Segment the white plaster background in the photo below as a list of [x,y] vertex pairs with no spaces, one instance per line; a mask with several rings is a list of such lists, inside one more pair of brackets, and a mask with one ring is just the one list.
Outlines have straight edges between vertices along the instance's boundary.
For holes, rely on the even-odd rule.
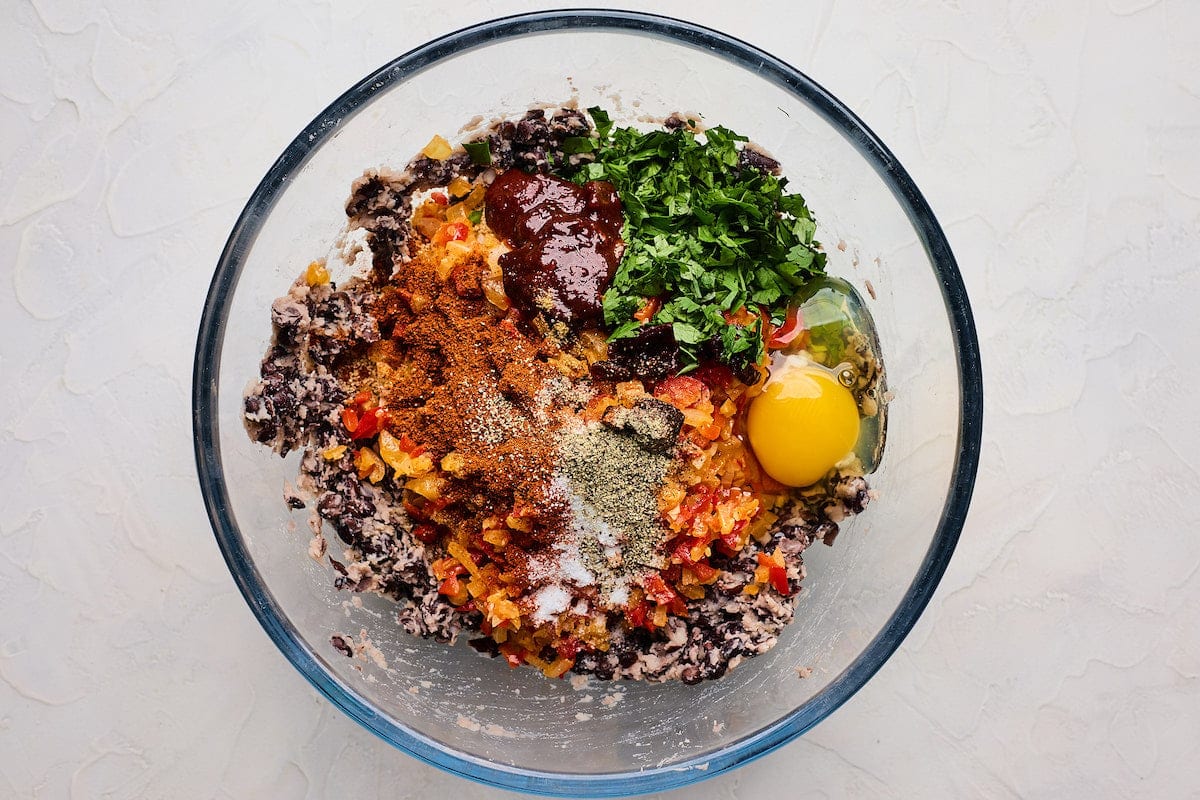
[[[1196,350],[1200,340],[1200,5],[1193,0],[981,0],[761,3],[696,0],[653,4],[750,40],[807,71],[864,117],[914,175],[947,229],[975,306],[988,386],[983,464],[963,541],[929,609],[900,651],[861,693],[807,736],[758,763],[668,797],[1195,797],[1200,744],[1200,525]],[[320,700],[274,649],[236,593],[211,537],[194,476],[188,397],[194,334],[212,266],[244,200],[283,146],[331,99],[371,69],[439,33],[525,7],[519,3],[211,2],[0,0],[0,673],[0,796],[51,798],[511,797],[448,777],[390,749]]]

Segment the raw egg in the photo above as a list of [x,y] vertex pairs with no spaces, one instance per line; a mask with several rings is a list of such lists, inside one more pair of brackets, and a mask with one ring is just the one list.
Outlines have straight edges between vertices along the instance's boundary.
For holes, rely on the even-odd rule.
[[829,370],[801,359],[787,357],[771,376],[761,393],[750,403],[747,419],[747,434],[754,453],[766,473],[779,482],[794,487],[808,486],[821,479],[832,467],[851,453],[859,437],[860,421],[857,405],[852,395]]

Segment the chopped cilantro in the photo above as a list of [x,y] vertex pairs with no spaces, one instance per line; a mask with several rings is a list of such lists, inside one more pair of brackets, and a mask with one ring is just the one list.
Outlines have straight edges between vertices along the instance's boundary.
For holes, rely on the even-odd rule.
[[[715,352],[723,362],[735,367],[762,361],[764,349],[760,310],[776,325],[783,323],[788,302],[809,277],[824,272],[825,257],[814,240],[815,223],[801,195],[785,192],[787,180],[739,164],[740,143],[747,139],[719,125],[699,135],[690,127],[642,132],[632,128],[614,128],[608,115],[600,108],[589,108],[598,137],[587,140],[587,150],[575,141],[566,152],[594,152],[595,160],[576,169],[570,176],[576,181],[605,180],[614,183],[624,205],[626,249],[613,282],[603,299],[606,323],[613,340],[633,335],[641,323],[632,316],[653,296],[663,303],[648,324],[671,323],[682,352],[685,371]],[[727,319],[744,310],[740,319],[754,319],[753,323],[731,324]]]
[[562,143],[562,149],[565,154],[573,154],[591,152],[595,149],[595,140],[589,137],[583,136],[572,136],[564,139]]

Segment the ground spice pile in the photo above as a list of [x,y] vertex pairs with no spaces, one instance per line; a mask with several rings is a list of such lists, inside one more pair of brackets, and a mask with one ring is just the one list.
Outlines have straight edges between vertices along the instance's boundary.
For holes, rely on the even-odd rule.
[[[444,596],[460,610],[483,612],[485,634],[507,625],[517,630],[522,616],[559,638],[563,629],[599,623],[592,640],[604,639],[604,611],[621,611],[645,575],[667,565],[660,549],[670,532],[659,515],[657,493],[673,464],[672,451],[683,415],[643,393],[633,407],[614,405],[612,383],[588,379],[579,339],[573,356],[535,320],[525,319],[483,289],[496,278],[500,246],[484,225],[475,225],[468,243],[431,240],[390,276],[370,310],[379,327],[380,341],[341,367],[339,376],[381,413],[377,447],[360,449],[359,470],[373,466],[374,452],[404,481],[406,510],[418,521],[413,534],[448,556],[432,564]],[[382,469],[366,475],[374,480],[387,473]]]
[[627,602],[632,584],[648,569],[659,569],[666,565],[659,551],[667,529],[658,521],[657,492],[672,463],[672,458],[630,446],[631,438],[599,423],[567,427],[557,437],[560,456],[557,472],[573,513],[566,537],[578,547],[583,564],[597,579],[604,605],[617,608]]
[[358,378],[376,395],[388,414],[388,428],[397,436],[406,436],[439,464],[449,458],[444,467],[451,477],[439,495],[436,522],[449,526],[476,525],[489,514],[527,507],[546,511],[543,486],[552,476],[553,448],[540,432],[555,397],[543,390],[559,376],[536,345],[518,329],[515,321],[485,299],[479,285],[489,268],[485,251],[474,249],[454,265],[446,281],[437,274],[445,269],[443,250],[432,246],[422,251],[392,278],[372,310],[384,338],[354,368]]

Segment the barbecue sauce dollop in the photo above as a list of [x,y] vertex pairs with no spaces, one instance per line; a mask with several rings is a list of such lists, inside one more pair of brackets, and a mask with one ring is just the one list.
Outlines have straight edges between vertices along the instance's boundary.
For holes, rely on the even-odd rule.
[[499,257],[505,292],[515,307],[529,318],[540,313],[575,330],[602,323],[602,296],[611,283],[625,246],[620,238],[623,221],[621,202],[612,183],[595,180],[580,186],[553,176],[526,173],[514,168],[499,175],[486,192],[486,223],[514,249]]

